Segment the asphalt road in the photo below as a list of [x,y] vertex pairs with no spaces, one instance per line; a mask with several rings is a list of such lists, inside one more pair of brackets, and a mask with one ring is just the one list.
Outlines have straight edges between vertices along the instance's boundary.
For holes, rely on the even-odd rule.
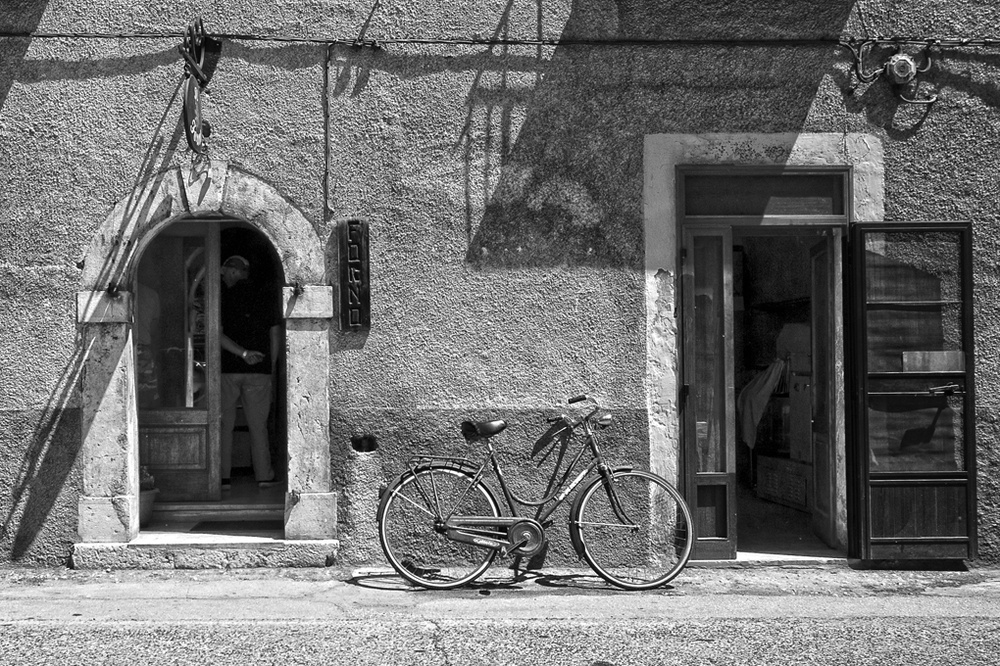
[[639,593],[617,592],[586,572],[553,572],[513,582],[503,569],[478,587],[448,592],[419,591],[380,571],[294,570],[126,572],[0,571],[0,664],[412,664],[571,664],[584,666],[646,664],[1000,664],[1000,572],[993,570],[962,572],[868,572],[839,567],[781,567],[745,570],[686,570],[668,589]]

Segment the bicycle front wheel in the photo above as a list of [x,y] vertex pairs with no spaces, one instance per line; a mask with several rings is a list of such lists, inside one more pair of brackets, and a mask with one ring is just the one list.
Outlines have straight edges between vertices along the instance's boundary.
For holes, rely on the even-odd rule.
[[464,585],[476,579],[490,566],[496,554],[496,550],[449,539],[444,532],[443,524],[451,515],[498,517],[502,514],[491,490],[481,482],[474,483],[470,474],[455,469],[431,467],[404,475],[384,493],[378,511],[378,528],[382,549],[392,567],[404,578],[417,585],[433,589],[449,589]]
[[608,479],[598,478],[585,487],[575,505],[571,519],[578,530],[584,557],[593,570],[609,583],[628,590],[645,590],[664,585],[681,571],[689,559],[693,543],[692,519],[689,509],[677,490],[661,477],[648,471],[614,471]]

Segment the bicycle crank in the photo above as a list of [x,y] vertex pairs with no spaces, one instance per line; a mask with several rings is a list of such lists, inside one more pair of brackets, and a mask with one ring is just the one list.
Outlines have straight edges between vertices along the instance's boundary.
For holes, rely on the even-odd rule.
[[541,524],[532,519],[523,519],[508,528],[508,540],[510,545],[505,550],[507,555],[513,555],[531,557],[541,550],[546,541],[545,531]]

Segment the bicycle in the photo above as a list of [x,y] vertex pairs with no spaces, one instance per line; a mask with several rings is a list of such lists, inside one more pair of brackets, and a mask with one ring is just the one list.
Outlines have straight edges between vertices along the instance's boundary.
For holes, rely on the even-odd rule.
[[[541,552],[547,543],[546,528],[551,526],[550,516],[585,479],[590,479],[576,494],[570,511],[569,530],[573,550],[605,581],[626,590],[646,590],[662,586],[678,575],[689,559],[694,539],[691,514],[679,492],[663,478],[646,470],[608,466],[598,444],[597,432],[610,426],[613,416],[585,394],[568,399],[570,404],[591,400],[595,407],[584,416],[561,415],[547,420],[553,424],[546,436],[562,438],[563,448],[549,485],[550,493],[538,501],[523,500],[512,492],[499,465],[491,438],[501,433],[508,425],[502,420],[462,423],[462,433],[469,442],[482,441],[486,448],[485,458],[477,464],[461,457],[418,455],[408,459],[408,469],[382,490],[377,515],[380,544],[392,568],[408,582],[430,589],[452,589],[473,582],[491,566],[497,554],[529,558]],[[555,482],[569,443],[582,428],[584,440],[560,478]],[[506,501],[506,514],[485,479],[490,467]],[[566,484],[587,450],[592,455],[589,464]],[[536,517],[526,517],[517,507],[537,507]]]

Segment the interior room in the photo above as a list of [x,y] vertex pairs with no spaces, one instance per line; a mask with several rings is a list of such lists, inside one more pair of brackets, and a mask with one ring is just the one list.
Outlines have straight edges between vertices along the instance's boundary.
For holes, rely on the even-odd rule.
[[759,229],[733,230],[733,319],[737,433],[736,456],[737,478],[737,543],[739,552],[811,556],[837,556],[837,552],[822,542],[812,529],[813,483],[813,392],[811,251],[822,239],[814,232],[791,232],[763,235]]

